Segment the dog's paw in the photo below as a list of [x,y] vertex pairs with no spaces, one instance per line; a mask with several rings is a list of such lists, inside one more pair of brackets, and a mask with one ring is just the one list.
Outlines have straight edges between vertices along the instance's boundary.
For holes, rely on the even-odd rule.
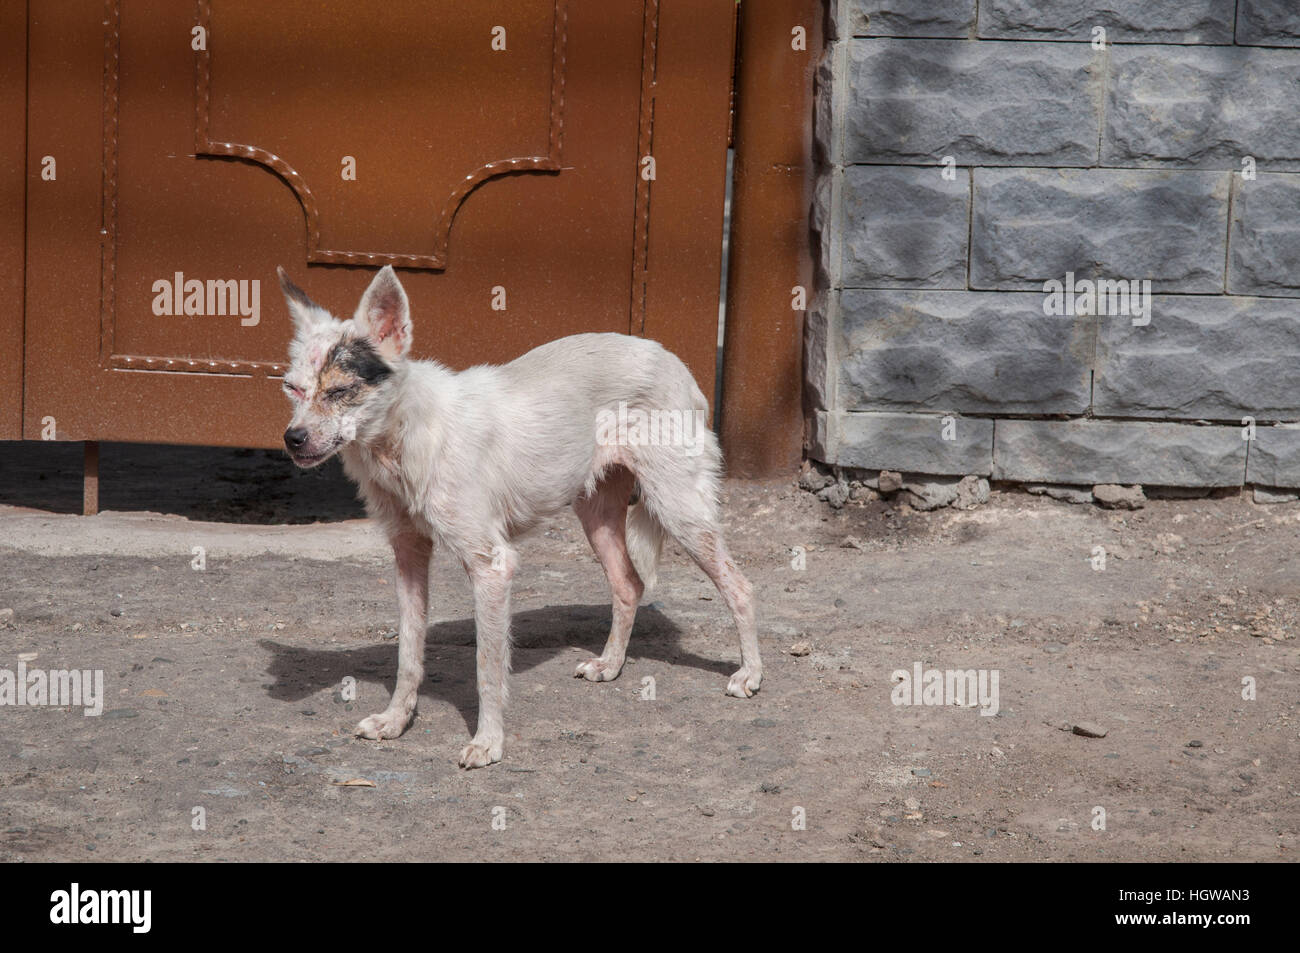
[[501,761],[503,753],[503,738],[485,739],[476,736],[469,744],[462,749],[458,761],[460,767],[470,769],[483,767]]
[[621,671],[622,665],[613,663],[597,656],[581,663],[575,668],[574,676],[584,678],[592,682],[611,681],[618,677]]
[[726,694],[734,697],[743,698],[750,697],[759,690],[762,676],[761,670],[752,671],[748,667],[743,667],[732,675],[728,683]]
[[355,734],[359,737],[375,740],[397,738],[404,732],[410,720],[410,716],[402,711],[390,709],[381,713],[372,715],[364,719],[356,726]]

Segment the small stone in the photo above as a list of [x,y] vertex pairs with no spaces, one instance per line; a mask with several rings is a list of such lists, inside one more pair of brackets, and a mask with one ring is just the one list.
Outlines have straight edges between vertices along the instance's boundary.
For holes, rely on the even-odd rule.
[[122,611],[119,607],[115,607],[110,610],[110,615],[114,617],[119,617],[122,615]]
[[904,800],[904,805],[908,810],[913,811],[919,810],[920,806],[919,800],[913,797],[909,797]]
[[777,723],[775,720],[767,718],[756,718],[751,721],[751,725],[755,727],[775,727]]
[[955,501],[957,493],[955,483],[935,481],[906,484],[900,499],[917,511],[926,512],[950,505]]
[[1135,510],[1140,509],[1145,505],[1146,499],[1141,486],[1137,485],[1129,487],[1115,484],[1100,484],[1093,487],[1092,494],[1097,503],[1104,508]]
[[1108,733],[1108,729],[1095,723],[1086,722],[1074,724],[1072,728],[1073,733],[1080,736],[1092,738],[1104,738]]
[[927,768],[912,768],[912,774],[917,777],[927,778],[931,776],[931,770]]
[[810,654],[812,650],[811,644],[806,641],[801,641],[792,645],[789,650],[789,654],[793,656],[800,657],[806,656]]
[[959,479],[935,477],[925,481],[904,483],[902,499],[918,511],[926,512],[946,506],[958,509],[971,509],[988,501],[990,489],[987,479],[975,476],[966,476]]
[[1300,491],[1256,486],[1253,490],[1253,501],[1257,504],[1276,504],[1292,502],[1300,499]]
[[107,720],[125,719],[138,717],[139,712],[135,709],[125,708],[123,709],[115,709],[104,712],[102,717]]
[[1074,504],[1088,504],[1093,502],[1093,494],[1089,488],[1062,484],[1029,484],[1023,488],[1032,495],[1045,495],[1053,499]]
[[988,502],[990,494],[990,486],[988,480],[982,477],[971,475],[966,475],[958,483],[956,489],[956,496],[951,505],[954,508],[961,510],[968,510]]
[[861,541],[855,537],[850,535],[845,537],[841,543],[840,548],[860,550],[865,549]]
[[841,482],[837,482],[823,489],[816,494],[818,498],[828,503],[832,509],[841,509],[849,498],[849,490],[847,484]]
[[4,608],[0,608],[0,625],[11,623],[14,617],[14,610],[8,606]]
[[711,817],[715,816],[715,811],[710,807],[697,805],[697,809],[700,813],[702,815],[706,817]]
[[811,467],[801,475],[799,481],[799,487],[807,491],[814,492],[819,491],[832,481],[832,477],[819,471],[815,468]]
[[879,475],[878,482],[879,492],[883,494],[892,493],[901,489],[903,485],[902,474],[894,471],[882,470]]
[[1203,741],[1199,740],[1191,740],[1185,745],[1189,748],[1200,748],[1204,746]]

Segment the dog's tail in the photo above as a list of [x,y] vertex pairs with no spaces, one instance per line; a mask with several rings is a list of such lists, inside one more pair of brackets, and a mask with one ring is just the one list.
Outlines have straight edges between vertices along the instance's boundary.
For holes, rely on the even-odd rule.
[[658,520],[650,512],[638,487],[637,495],[628,508],[625,533],[628,555],[644,586],[644,595],[648,595],[655,586],[659,561],[665,532]]

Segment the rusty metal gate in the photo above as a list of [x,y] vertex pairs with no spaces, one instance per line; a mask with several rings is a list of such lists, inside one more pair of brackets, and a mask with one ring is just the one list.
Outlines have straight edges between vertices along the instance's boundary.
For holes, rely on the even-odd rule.
[[618,331],[654,337],[687,361],[706,395],[713,393],[728,115],[734,40],[734,0],[438,0],[391,0],[387,3],[133,0],[41,0],[4,6],[0,31],[0,122],[27,132],[0,145],[0,436],[278,447],[286,410],[278,386],[291,330],[274,275],[278,263],[336,314],[349,316],[374,267],[397,266],[412,302],[416,354],[455,366],[504,361],[557,336],[582,331]]

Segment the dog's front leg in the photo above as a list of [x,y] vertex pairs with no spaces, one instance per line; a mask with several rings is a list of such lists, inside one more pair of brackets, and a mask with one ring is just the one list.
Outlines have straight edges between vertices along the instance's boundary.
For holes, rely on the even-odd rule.
[[416,708],[419,687],[422,681],[427,619],[428,593],[428,575],[432,544],[431,539],[413,531],[403,531],[390,537],[397,568],[397,589],[399,609],[399,637],[397,681],[389,706],[384,712],[367,717],[357,725],[357,735],[371,739],[396,738],[404,732]]
[[488,557],[476,556],[466,565],[474,590],[477,643],[477,681],[480,706],[477,733],[460,754],[459,763],[464,768],[482,767],[501,760],[504,742],[503,713],[507,698],[510,661],[510,588],[517,561],[515,551],[503,546],[496,546]]

